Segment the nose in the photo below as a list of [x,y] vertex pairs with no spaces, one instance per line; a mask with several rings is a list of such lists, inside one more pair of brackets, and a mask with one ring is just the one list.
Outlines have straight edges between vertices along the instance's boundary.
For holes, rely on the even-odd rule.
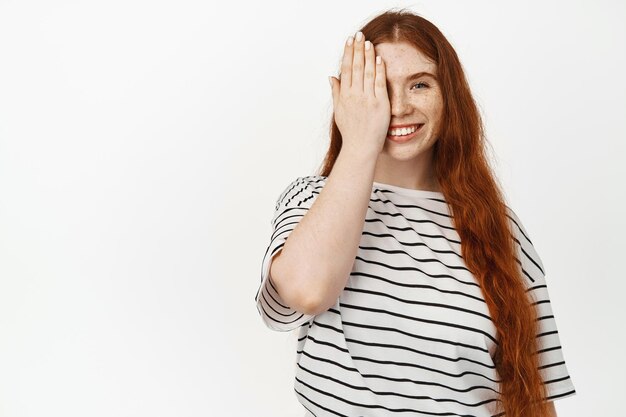
[[391,115],[399,118],[407,114],[410,110],[410,106],[406,99],[405,94],[401,91],[399,92],[390,92],[389,95],[391,111]]

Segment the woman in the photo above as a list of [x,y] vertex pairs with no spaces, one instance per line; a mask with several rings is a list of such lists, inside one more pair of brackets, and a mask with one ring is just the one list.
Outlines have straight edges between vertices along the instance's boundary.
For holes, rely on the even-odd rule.
[[274,231],[262,265],[261,284],[255,298],[261,317],[271,329],[285,331],[299,328],[295,392],[308,415],[372,416],[409,415],[543,417],[556,415],[552,400],[576,394],[566,367],[547,290],[543,265],[522,223],[505,201],[484,154],[485,141],[480,117],[456,53],[441,32],[432,23],[408,11],[388,11],[374,18],[345,43],[339,78],[330,77],[334,110],[330,146],[319,175],[300,177],[288,185],[278,199],[272,223]]

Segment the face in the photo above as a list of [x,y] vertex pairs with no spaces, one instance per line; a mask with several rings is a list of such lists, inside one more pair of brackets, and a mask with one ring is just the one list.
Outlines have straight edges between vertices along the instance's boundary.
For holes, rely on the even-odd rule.
[[[413,162],[417,159],[431,158],[433,145],[437,139],[435,135],[440,122],[443,106],[442,94],[436,78],[437,74],[437,66],[421,52],[410,44],[403,43],[381,43],[375,46],[376,54],[381,56],[386,66],[387,88],[391,109],[390,130],[379,158],[385,160],[382,162],[397,164],[402,161]],[[394,126],[399,126],[409,125],[413,128],[419,126],[415,132],[405,136],[389,136],[390,132],[399,135],[405,132],[394,131]],[[419,73],[425,74],[415,76]]]

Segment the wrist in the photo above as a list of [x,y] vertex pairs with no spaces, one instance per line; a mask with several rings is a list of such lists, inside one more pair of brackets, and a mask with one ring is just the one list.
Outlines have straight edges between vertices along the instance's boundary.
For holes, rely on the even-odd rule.
[[371,146],[360,146],[348,145],[344,142],[340,150],[340,155],[343,155],[352,159],[357,159],[365,163],[366,162],[371,161],[375,162],[376,161],[381,150],[375,148]]

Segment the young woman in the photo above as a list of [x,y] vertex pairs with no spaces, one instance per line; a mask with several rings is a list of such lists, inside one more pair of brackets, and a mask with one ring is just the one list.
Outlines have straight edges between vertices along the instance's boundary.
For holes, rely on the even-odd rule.
[[281,332],[298,328],[295,394],[310,416],[472,416],[543,417],[556,415],[552,400],[576,394],[567,370],[549,298],[543,265],[520,219],[505,201],[486,157],[482,123],[458,57],[446,38],[432,23],[409,11],[389,11],[377,16],[346,42],[339,78],[331,77],[334,112],[330,146],[319,175],[300,177],[290,183],[277,199],[271,241],[263,260],[261,284],[254,300],[267,327]]

